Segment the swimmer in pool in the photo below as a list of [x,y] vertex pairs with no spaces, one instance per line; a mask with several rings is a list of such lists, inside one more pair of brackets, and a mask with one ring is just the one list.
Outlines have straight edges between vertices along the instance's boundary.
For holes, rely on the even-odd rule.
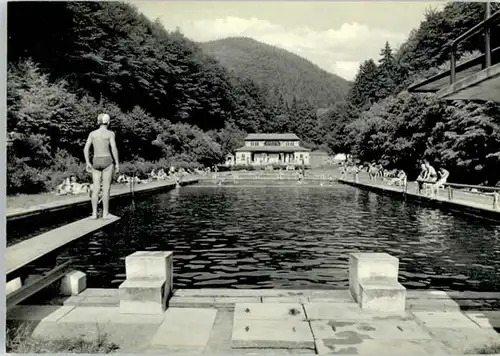
[[[119,173],[119,168],[118,151],[116,145],[114,132],[107,129],[110,121],[110,116],[107,114],[99,114],[98,121],[99,128],[91,132],[88,137],[84,150],[84,154],[86,162],[86,170],[92,173],[93,182],[91,202],[92,202],[92,219],[97,219],[97,210],[102,180],[102,185],[103,219],[109,218],[109,203],[111,182],[114,172]],[[90,147],[93,146],[93,160],[91,165],[90,161]]]

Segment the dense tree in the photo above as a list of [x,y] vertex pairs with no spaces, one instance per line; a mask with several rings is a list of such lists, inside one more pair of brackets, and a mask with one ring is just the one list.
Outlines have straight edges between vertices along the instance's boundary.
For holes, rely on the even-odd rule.
[[375,98],[378,100],[383,99],[392,94],[396,87],[396,83],[397,65],[393,55],[392,49],[387,41],[385,46],[381,52],[381,57],[379,61],[379,65],[377,69],[376,78],[377,90],[376,88]]
[[[240,68],[225,68],[219,61],[177,30],[169,33],[159,21],[151,21],[131,6],[122,2],[25,2],[8,3],[8,103],[7,124],[9,144],[8,175],[8,193],[38,191],[50,187],[69,173],[83,176],[82,148],[89,132],[95,125],[97,114],[104,112],[111,114],[113,130],[117,131],[121,159],[136,163],[122,164],[122,170],[135,172],[171,164],[199,166],[220,163],[225,155],[240,145],[245,134],[251,132],[295,132],[314,147],[321,144],[322,130],[314,113],[319,106],[328,107],[345,94],[348,82],[323,71],[309,62],[288,52],[253,41],[247,53],[253,55],[251,66],[268,65],[259,77],[247,69],[245,77]],[[26,22],[37,31],[25,31]]]
[[[186,123],[197,126],[205,130],[223,128],[228,120],[238,121],[236,114],[242,115],[241,120],[252,120],[256,113],[246,110],[240,93],[235,93],[230,76],[215,59],[204,54],[198,45],[184,37],[179,31],[167,32],[159,22],[151,22],[129,5],[121,2],[64,2],[46,3],[18,2],[9,4],[9,56],[11,63],[30,57],[39,64],[41,69],[49,73],[52,79],[64,78],[68,83],[68,90],[77,93],[86,92],[97,100],[104,98],[116,103],[122,110],[129,111],[138,106],[157,119]],[[18,25],[20,17],[28,21],[36,28],[42,27],[50,22],[49,30],[28,33]],[[53,34],[57,34],[61,39],[56,41]],[[57,45],[52,42],[62,42],[64,47]]]
[[363,62],[360,66],[357,74],[354,80],[354,82],[348,94],[349,102],[353,105],[360,108],[368,108],[374,100],[375,102],[377,90],[376,81],[378,69],[376,64],[372,58]]
[[[355,119],[343,125],[334,124],[333,132],[342,132],[331,145],[337,151],[345,149],[362,161],[378,161],[390,168],[402,168],[412,174],[416,173],[419,160],[427,158],[437,166],[445,166],[452,173],[451,180],[455,182],[495,184],[500,180],[497,173],[500,169],[500,105],[492,103],[439,101],[434,94],[410,94],[404,91],[408,85],[416,80],[425,78],[449,68],[449,50],[445,45],[484,19],[485,4],[457,2],[446,4],[442,10],[429,9],[420,27],[411,32],[407,41],[403,43],[394,56],[387,42],[382,51],[380,63],[376,69],[372,60],[366,61],[361,65],[348,97],[350,104],[360,109],[360,114],[353,112]],[[459,62],[469,59],[485,48],[482,36],[478,35],[463,43],[457,50]],[[492,30],[492,49],[499,46],[500,28],[496,27]],[[493,4],[493,11],[500,9],[499,4]]]

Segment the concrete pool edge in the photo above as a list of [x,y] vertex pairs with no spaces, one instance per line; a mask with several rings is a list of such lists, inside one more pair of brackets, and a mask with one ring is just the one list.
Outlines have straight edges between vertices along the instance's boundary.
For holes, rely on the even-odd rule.
[[[51,203],[32,207],[24,209],[15,209],[15,211],[7,212],[6,217],[7,223],[37,216],[44,214],[52,213],[79,207],[90,206],[90,200],[88,196],[75,197],[75,200],[67,201],[58,201]],[[175,183],[171,182],[165,183],[161,182],[160,184],[154,183],[150,185],[138,186],[134,192],[134,196],[144,196],[170,190],[175,188]],[[113,192],[112,191],[110,200],[114,200],[132,196],[130,190],[120,189],[123,191]],[[196,178],[186,179],[180,183],[181,186],[185,186],[198,183],[200,179]]]
[[342,184],[348,185],[357,188],[368,190],[382,195],[395,196],[405,200],[408,199],[418,202],[421,204],[426,205],[433,206],[446,211],[454,212],[478,218],[485,219],[497,222],[500,222],[500,211],[469,205],[455,201],[451,201],[417,194],[393,189],[386,187],[348,180],[339,178],[337,181]]
[[[373,332],[369,341],[354,342],[353,347],[361,347],[361,355],[376,353],[370,348],[380,346],[404,347],[413,345],[417,354],[424,352],[429,345],[448,351],[444,354],[461,354],[490,339],[493,327],[499,323],[499,311],[480,310],[473,308],[468,310],[452,309],[448,306],[457,300],[441,291],[420,290],[408,291],[408,300],[411,306],[401,316],[359,311],[354,300],[346,300],[350,290],[310,290],[196,289],[176,289],[166,311],[157,315],[123,314],[119,312],[119,291],[115,289],[87,289],[76,296],[62,297],[53,305],[20,305],[6,316],[6,320],[27,321],[36,321],[35,336],[42,337],[74,337],[83,333],[94,335],[88,326],[103,328],[110,340],[120,346],[120,351],[129,353],[187,351],[191,354],[206,354],[224,351],[240,355],[244,352],[261,352],[266,349],[283,354],[282,340],[287,338],[284,330],[301,323],[310,326],[314,344],[298,343],[291,348],[302,354],[332,354],[327,348],[320,347],[330,336],[320,332],[322,325],[331,325],[334,315],[343,315],[342,320],[356,328]],[[458,327],[466,333],[474,332],[479,340],[456,340]],[[250,326],[245,333],[235,333],[241,321]],[[488,299],[493,297],[492,293],[484,292],[469,297]],[[286,313],[293,306],[304,312],[292,317]],[[406,333],[404,337],[387,332],[381,333],[387,328]],[[336,337],[338,347],[345,347],[345,338]],[[247,315],[241,311],[250,308],[255,315]],[[296,338],[300,338],[305,330],[298,329]],[[234,341],[250,342],[243,347]],[[268,325],[273,325],[273,331],[269,331]],[[495,294],[496,299],[500,298],[499,292]],[[375,328],[366,328],[370,324]],[[339,329],[341,335],[344,329]]]

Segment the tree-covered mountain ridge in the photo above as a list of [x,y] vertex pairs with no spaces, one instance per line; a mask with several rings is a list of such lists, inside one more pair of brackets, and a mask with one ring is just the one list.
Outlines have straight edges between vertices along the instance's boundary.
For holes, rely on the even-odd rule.
[[[322,145],[328,125],[316,115],[320,108],[335,103],[345,90],[336,96],[334,88],[319,69],[315,69],[316,77],[298,92],[295,88],[304,75],[304,71],[289,72],[289,60],[282,59],[287,64],[264,73],[273,78],[270,83],[281,83],[271,91],[262,83],[228,70],[214,57],[204,52],[200,45],[185,37],[180,30],[168,31],[160,20],[152,21],[134,7],[124,2],[45,2],[24,1],[8,3],[7,136],[8,140],[7,189],[9,194],[38,192],[52,188],[71,174],[87,181],[82,148],[89,132],[95,128],[97,115],[104,112],[112,117],[112,130],[117,134],[122,173],[144,175],[153,168],[174,166],[199,167],[222,163],[225,155],[242,145],[245,134],[256,132],[295,133],[312,148]],[[37,31],[26,31],[26,23],[30,24]]]
[[271,100],[276,100],[281,95],[289,104],[295,98],[299,100],[306,100],[310,105],[320,108],[327,108],[344,99],[350,88],[350,82],[321,68],[307,59],[279,47],[263,43],[249,37],[228,37],[228,38],[198,43],[206,54],[213,56],[228,70],[238,77],[251,80],[269,93]]

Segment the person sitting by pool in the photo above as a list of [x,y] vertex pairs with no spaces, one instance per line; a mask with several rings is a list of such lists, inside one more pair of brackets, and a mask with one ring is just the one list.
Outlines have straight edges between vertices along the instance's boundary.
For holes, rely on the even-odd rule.
[[298,184],[302,184],[303,182],[303,174],[301,170],[298,170],[297,176],[298,178]]
[[88,193],[90,189],[90,184],[88,183],[79,183],[77,182],[77,178],[75,176],[71,176],[70,179],[70,185],[69,189],[70,191],[69,193],[73,195],[77,195],[85,193]]
[[407,184],[407,175],[405,171],[404,170],[400,170],[398,175],[397,178],[398,178],[400,183],[402,186],[406,186]]
[[396,177],[390,179],[389,184],[390,185],[404,186],[406,185],[407,177],[406,173],[402,170],[399,170],[396,176]]
[[450,174],[448,170],[447,171],[444,167],[440,167],[439,172],[439,180],[434,184],[433,188],[433,192],[436,196],[437,195],[440,188],[444,188],[445,183],[446,183],[448,178]]
[[157,180],[164,180],[168,178],[168,177],[164,170],[162,169],[160,169],[157,174]]
[[126,174],[123,174],[118,176],[117,181],[119,183],[127,183],[127,182],[129,178]]
[[421,165],[421,171],[419,175],[416,180],[416,181],[418,185],[418,193],[420,194],[423,188],[424,183],[427,176],[427,168],[424,162]]
[[155,169],[152,169],[150,173],[149,172],[149,177],[153,179],[158,179],[158,175],[156,174]]
[[59,195],[63,195],[70,194],[71,190],[71,182],[69,177],[63,180],[63,182],[56,187],[56,195],[61,196]]
[[372,162],[369,167],[368,170],[369,179],[372,181],[376,181],[379,171],[378,167]]
[[425,160],[424,163],[426,166],[426,167],[428,174],[427,181],[434,182],[436,182],[438,178],[437,172],[436,171],[434,167],[430,164],[428,160]]
[[432,165],[430,164],[428,160],[425,160],[424,163],[426,167],[427,171],[427,175],[424,183],[424,187],[426,187],[426,194],[432,194],[433,183],[434,183],[438,180],[438,176],[436,171]]
[[346,167],[343,165],[341,165],[340,168],[340,173],[342,177],[344,177],[346,173]]

